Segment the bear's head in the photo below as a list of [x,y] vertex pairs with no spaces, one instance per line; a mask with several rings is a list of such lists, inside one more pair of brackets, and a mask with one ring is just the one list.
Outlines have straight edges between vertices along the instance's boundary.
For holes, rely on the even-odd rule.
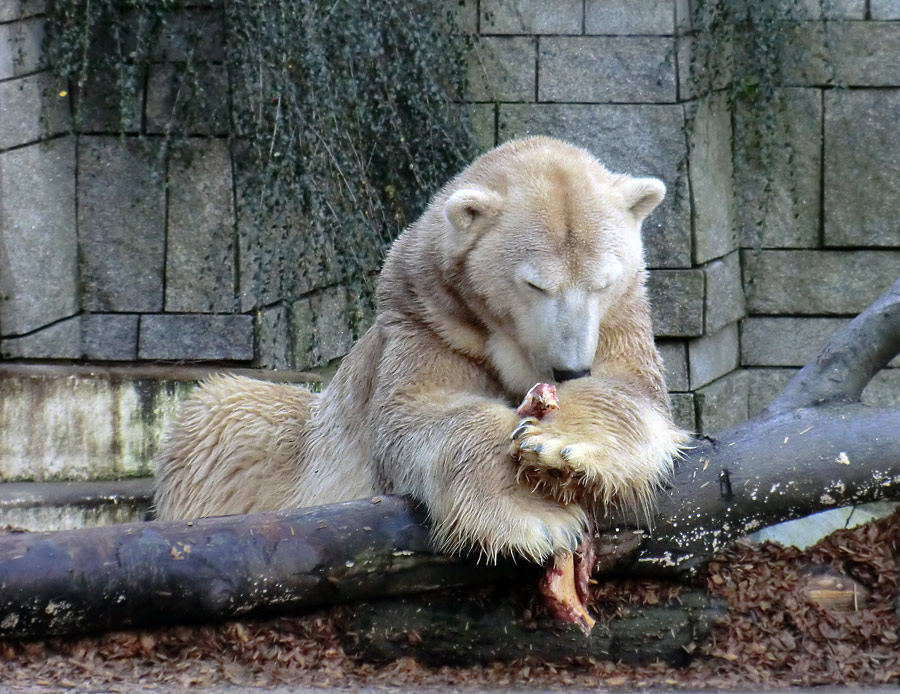
[[615,321],[617,308],[630,293],[642,291],[645,271],[640,227],[643,220],[663,199],[666,187],[660,180],[611,174],[589,152],[553,139],[540,137],[508,143],[477,159],[445,189],[435,202],[442,206],[440,238],[444,275],[453,275],[457,293],[487,328],[486,352],[508,390],[522,392],[539,380],[563,381],[590,373],[601,329]]

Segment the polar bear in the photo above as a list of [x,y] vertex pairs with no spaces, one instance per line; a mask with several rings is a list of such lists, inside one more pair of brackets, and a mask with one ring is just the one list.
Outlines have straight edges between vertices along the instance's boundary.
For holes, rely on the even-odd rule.
[[[576,548],[590,520],[614,506],[644,507],[670,472],[687,435],[673,424],[649,317],[640,226],[666,193],[662,181],[609,173],[589,152],[551,138],[535,137],[504,144],[475,160],[434,197],[424,214],[394,242],[379,279],[375,323],[346,356],[330,384],[317,396],[297,386],[226,375],[210,379],[186,402],[158,460],[155,499],[158,518],[176,519],[318,505],[383,493],[409,495],[427,507],[437,547],[449,552],[479,550],[489,558],[510,554],[541,562],[554,553]],[[515,406],[538,381],[557,385],[560,408],[540,421],[518,416]]]

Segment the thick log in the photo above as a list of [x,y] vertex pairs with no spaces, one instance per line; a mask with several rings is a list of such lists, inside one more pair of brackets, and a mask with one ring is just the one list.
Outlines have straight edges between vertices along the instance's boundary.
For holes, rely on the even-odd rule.
[[552,662],[562,662],[576,655],[583,658],[610,659],[631,663],[644,663],[662,660],[674,665],[684,664],[697,644],[707,636],[715,620],[724,615],[724,601],[710,597],[701,589],[683,592],[673,603],[648,606],[625,606],[614,616],[601,617],[588,636],[577,625],[560,621],[548,616],[535,617],[518,602],[497,590],[473,600],[471,594],[458,592],[387,600],[357,605],[347,611],[344,626],[350,636],[346,649],[367,661],[386,661],[410,655],[423,662],[456,665],[508,661],[533,655]]
[[11,533],[0,536],[0,637],[26,637],[178,622],[214,621],[245,614],[287,610],[377,596],[405,594],[494,580],[537,568],[506,565],[473,569],[468,560],[436,554],[430,549],[428,528],[423,512],[401,497],[377,497],[324,507],[189,521],[135,523],[71,531],[36,533]]

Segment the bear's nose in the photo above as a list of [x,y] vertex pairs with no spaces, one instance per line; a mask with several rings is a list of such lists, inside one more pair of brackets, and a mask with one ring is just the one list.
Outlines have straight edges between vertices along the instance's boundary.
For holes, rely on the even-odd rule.
[[554,379],[558,382],[563,382],[576,379],[590,375],[590,369],[580,370],[563,370],[553,369],[553,373]]

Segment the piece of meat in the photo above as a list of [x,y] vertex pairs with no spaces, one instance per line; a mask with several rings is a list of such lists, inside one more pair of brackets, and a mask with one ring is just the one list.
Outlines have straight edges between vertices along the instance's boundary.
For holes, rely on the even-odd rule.
[[544,383],[536,383],[528,392],[516,411],[520,417],[533,417],[539,420],[543,418],[548,413],[559,408],[559,404],[555,385]]
[[577,624],[585,635],[589,635],[595,622],[585,607],[576,574],[582,573],[575,565],[575,555],[571,552],[561,552],[553,556],[540,583],[540,591],[545,603],[555,618],[563,621]]
[[[594,553],[593,544],[589,534],[575,552],[559,552],[552,557],[541,580],[539,589],[545,603],[556,618],[566,622],[576,623],[585,635],[589,635],[595,622],[584,605],[588,595],[590,573],[594,564]],[[560,406],[555,385],[544,383],[537,383],[528,392],[517,410],[517,414],[522,417],[533,417],[539,420]]]

